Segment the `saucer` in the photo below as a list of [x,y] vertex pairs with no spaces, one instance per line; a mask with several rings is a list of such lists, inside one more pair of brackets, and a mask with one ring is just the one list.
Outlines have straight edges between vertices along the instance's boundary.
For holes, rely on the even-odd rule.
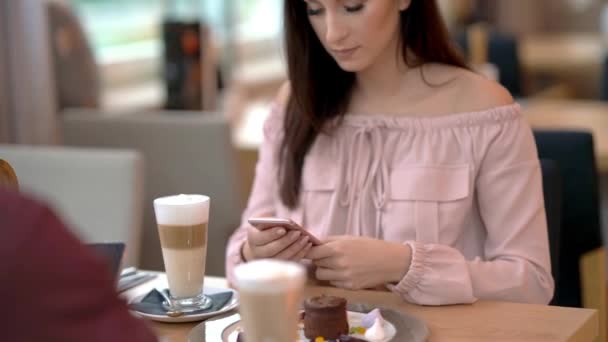
[[[221,309],[214,311],[198,313],[185,313],[184,315],[177,317],[170,317],[166,315],[163,315],[147,313],[131,309],[131,311],[142,317],[152,320],[169,323],[175,323],[192,322],[204,320],[229,312],[237,308],[239,303],[238,294],[235,290],[228,288],[205,287],[203,291],[205,295],[211,295],[226,292],[232,292],[232,297]],[[146,294],[133,298],[128,304],[141,302],[146,295]]]

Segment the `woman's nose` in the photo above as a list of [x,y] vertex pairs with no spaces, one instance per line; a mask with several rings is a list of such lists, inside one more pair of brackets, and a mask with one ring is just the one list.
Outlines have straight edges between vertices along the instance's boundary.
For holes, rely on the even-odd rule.
[[330,14],[326,16],[326,39],[327,43],[331,46],[339,43],[348,35],[348,31],[347,27],[343,21],[338,15],[334,14]]

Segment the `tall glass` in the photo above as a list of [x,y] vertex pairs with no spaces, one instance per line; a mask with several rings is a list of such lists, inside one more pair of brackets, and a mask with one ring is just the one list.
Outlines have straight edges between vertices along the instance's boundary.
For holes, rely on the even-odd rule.
[[167,308],[172,307],[184,312],[190,312],[207,308],[211,306],[211,300],[203,294],[206,259],[210,198],[203,195],[178,195],[154,199],[154,206],[160,239],[165,269],[168,281],[171,303],[167,303]]

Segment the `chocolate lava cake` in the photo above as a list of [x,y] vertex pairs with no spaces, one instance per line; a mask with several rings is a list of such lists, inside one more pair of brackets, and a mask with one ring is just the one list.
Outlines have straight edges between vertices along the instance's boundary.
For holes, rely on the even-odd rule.
[[304,313],[304,333],[307,338],[313,340],[318,337],[322,337],[327,340],[338,339],[342,334],[347,335],[349,331],[349,327],[347,319],[346,306],[346,299],[339,297],[323,295],[309,298],[304,302],[305,315]]

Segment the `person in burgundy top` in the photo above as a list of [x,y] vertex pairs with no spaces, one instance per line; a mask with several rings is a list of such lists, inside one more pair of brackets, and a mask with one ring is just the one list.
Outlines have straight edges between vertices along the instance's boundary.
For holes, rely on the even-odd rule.
[[131,315],[125,303],[117,296],[111,275],[104,261],[69,232],[58,218],[47,206],[18,194],[0,188],[0,265],[2,305],[3,310],[0,316],[1,339],[7,341],[146,341],[156,341],[156,337],[144,322]]

